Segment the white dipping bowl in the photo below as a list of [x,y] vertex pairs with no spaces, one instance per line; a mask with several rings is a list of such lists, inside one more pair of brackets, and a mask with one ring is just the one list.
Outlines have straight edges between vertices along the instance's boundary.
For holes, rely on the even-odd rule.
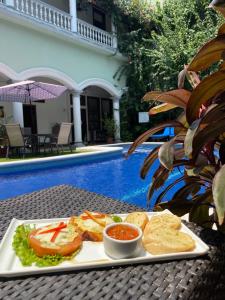
[[[117,259],[129,258],[138,256],[142,249],[142,230],[137,226],[129,223],[121,222],[119,223],[113,223],[106,226],[103,232],[103,241],[104,245],[105,253],[112,258]],[[111,228],[118,225],[123,225],[136,229],[138,232],[138,236],[135,238],[131,240],[121,240],[115,239],[111,237],[107,234],[107,231]]]

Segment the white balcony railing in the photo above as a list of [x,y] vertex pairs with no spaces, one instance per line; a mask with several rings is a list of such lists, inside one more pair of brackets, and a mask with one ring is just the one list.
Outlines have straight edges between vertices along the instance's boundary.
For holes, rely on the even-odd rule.
[[44,22],[52,24],[66,30],[71,30],[71,19],[72,17],[68,14],[67,13],[60,10],[39,0],[14,0],[14,8],[18,11],[40,20]]
[[[0,3],[3,3],[22,14],[24,14],[36,19],[42,22],[47,23],[60,28],[67,31],[72,32],[72,16],[64,11],[58,9],[53,6],[39,0],[13,0],[9,1],[5,0],[0,0]],[[112,34],[98,28],[82,20],[77,19],[75,28],[76,32],[73,32],[78,35],[89,41],[96,43],[101,46],[104,46],[108,48],[117,48],[117,43],[116,37]]]
[[95,42],[109,47],[113,47],[113,38],[112,34],[111,34],[96,27],[82,20],[78,19],[77,20],[77,33],[83,37],[87,39]]

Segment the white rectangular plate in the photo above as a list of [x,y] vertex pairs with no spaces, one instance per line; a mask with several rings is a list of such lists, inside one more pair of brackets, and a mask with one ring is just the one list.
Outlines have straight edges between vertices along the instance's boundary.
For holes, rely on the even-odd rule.
[[[138,257],[126,259],[122,259],[114,260],[107,256],[104,251],[104,247],[102,242],[84,242],[81,250],[78,255],[74,257],[74,259],[62,263],[56,266],[50,267],[22,266],[12,247],[13,236],[18,225],[23,224],[34,224],[38,227],[46,226],[51,223],[62,221],[68,221],[68,218],[59,218],[55,219],[21,220],[13,219],[8,228],[0,245],[0,277],[11,277],[45,273],[62,272],[74,270],[80,270],[112,266],[142,263],[158,261],[172,260],[185,258],[189,258],[203,255],[207,253],[209,249],[207,245],[182,223],[181,231],[188,233],[196,242],[196,246],[194,250],[190,252],[181,252],[172,254],[156,255],[152,255],[143,249],[143,253]],[[165,213],[165,211],[160,213],[150,212],[148,214],[150,219],[153,215]],[[125,218],[127,214],[117,214],[123,219]]]

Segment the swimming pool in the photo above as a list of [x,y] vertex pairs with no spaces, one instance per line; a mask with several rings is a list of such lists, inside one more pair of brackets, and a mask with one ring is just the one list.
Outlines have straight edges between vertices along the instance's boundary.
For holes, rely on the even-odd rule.
[[[62,184],[68,184],[120,200],[138,205],[142,207],[146,207],[146,195],[152,174],[149,174],[145,180],[142,180],[139,175],[139,171],[145,157],[155,146],[149,145],[145,145],[138,148],[136,152],[127,159],[121,154],[103,161],[99,157],[98,161],[77,165],[63,166],[41,170],[33,170],[14,174],[0,175],[0,198],[1,200],[57,185]],[[178,175],[176,172],[171,175],[171,180]],[[126,152],[129,146],[124,146],[123,155]]]

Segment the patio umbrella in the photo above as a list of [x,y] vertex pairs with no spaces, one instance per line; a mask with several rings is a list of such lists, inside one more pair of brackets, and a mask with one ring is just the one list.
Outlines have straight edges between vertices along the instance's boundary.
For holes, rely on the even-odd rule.
[[67,88],[63,86],[59,85],[33,81],[28,80],[0,87],[0,101],[13,102],[21,102],[27,104],[31,104],[32,101],[45,100],[47,100],[54,99],[62,94]]
[[[16,83],[0,87],[0,101],[11,102],[20,102],[26,104],[30,104],[31,106],[32,101],[47,100],[55,99],[56,98],[62,94],[67,88],[63,86],[59,85],[33,81],[27,80],[28,81],[23,81]],[[30,110],[32,124],[34,123],[33,121],[32,106]]]

